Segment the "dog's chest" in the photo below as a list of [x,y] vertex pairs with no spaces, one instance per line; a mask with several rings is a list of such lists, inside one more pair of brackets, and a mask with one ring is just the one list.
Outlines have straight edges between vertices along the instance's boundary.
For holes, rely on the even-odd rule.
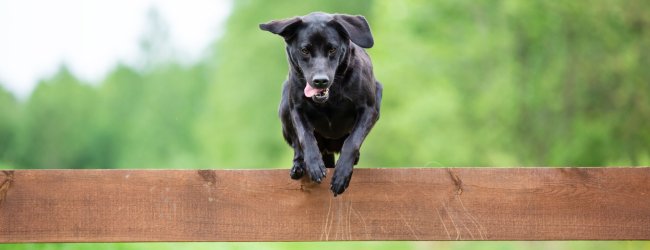
[[344,136],[350,133],[354,126],[357,118],[357,113],[354,105],[348,102],[343,102],[336,105],[329,105],[318,106],[314,105],[307,109],[307,118],[317,132],[321,135],[327,138],[334,139],[342,138]]

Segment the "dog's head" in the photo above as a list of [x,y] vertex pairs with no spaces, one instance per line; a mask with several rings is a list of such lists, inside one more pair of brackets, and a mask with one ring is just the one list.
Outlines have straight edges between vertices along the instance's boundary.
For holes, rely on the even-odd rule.
[[326,102],[329,97],[329,89],[334,83],[336,70],[347,58],[351,42],[363,48],[372,48],[374,41],[368,24],[364,16],[355,16],[340,14],[331,14],[316,12],[305,16],[272,21],[264,24],[260,24],[260,29],[282,36],[287,44],[287,52],[291,65],[302,74],[306,82],[304,93],[306,97],[310,97],[315,101],[321,103]]

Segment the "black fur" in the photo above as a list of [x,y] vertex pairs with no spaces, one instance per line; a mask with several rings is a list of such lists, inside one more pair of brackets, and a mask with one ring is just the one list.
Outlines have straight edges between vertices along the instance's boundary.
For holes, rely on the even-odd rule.
[[[285,39],[287,56],[290,67],[288,77],[284,84],[279,112],[282,123],[284,139],[294,148],[293,166],[289,175],[294,179],[300,179],[306,172],[313,181],[320,183],[326,175],[326,168],[335,168],[331,183],[331,189],[335,196],[344,192],[349,184],[353,170],[359,159],[359,150],[364,140],[379,117],[382,89],[382,85],[375,79],[370,58],[363,48],[370,48],[375,43],[365,17],[315,12],[305,16],[274,21],[259,25],[261,29],[281,36]],[[317,90],[317,94],[309,98],[305,92],[306,84]],[[338,161],[334,162],[334,153],[340,153]]]

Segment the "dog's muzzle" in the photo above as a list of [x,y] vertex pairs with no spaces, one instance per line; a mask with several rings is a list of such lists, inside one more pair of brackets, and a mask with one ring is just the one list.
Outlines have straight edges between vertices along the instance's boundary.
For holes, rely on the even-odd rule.
[[307,83],[304,92],[305,96],[309,98],[312,98],[313,101],[319,103],[323,103],[327,101],[329,97],[329,88],[316,88],[312,87],[309,83]]
[[320,92],[319,92],[313,96],[312,95],[312,100],[318,103],[323,103],[327,101],[329,97],[329,88],[327,88]]

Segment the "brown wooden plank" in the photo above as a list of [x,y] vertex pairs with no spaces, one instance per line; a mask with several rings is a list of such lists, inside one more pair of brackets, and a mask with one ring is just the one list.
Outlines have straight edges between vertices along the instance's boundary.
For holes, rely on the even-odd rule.
[[326,184],[310,185],[288,179],[288,170],[22,170],[0,172],[0,242],[110,242],[175,241],[297,241],[354,240],[493,240],[650,239],[650,168],[474,168],[428,169],[409,168],[405,169],[356,169],[349,190],[334,199]]

